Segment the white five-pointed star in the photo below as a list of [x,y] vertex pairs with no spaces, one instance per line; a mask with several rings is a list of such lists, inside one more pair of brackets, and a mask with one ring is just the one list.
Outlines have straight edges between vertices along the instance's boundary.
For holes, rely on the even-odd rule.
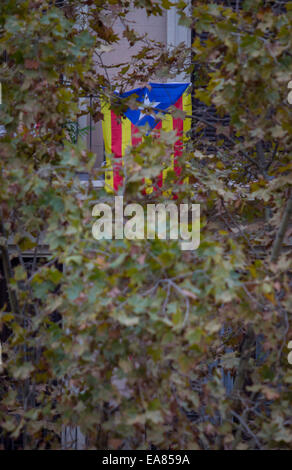
[[149,96],[147,92],[145,95],[143,105],[138,108],[140,111],[139,120],[137,121],[141,121],[145,116],[150,116],[156,119],[156,117],[154,113],[152,114],[147,113],[149,112],[143,112],[146,110],[144,109],[155,108],[161,103],[159,102],[150,102]]

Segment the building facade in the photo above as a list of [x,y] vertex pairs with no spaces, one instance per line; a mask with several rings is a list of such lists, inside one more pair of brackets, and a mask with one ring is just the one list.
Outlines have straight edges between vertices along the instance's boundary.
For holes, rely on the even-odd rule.
[[[132,28],[140,35],[146,35],[151,40],[160,43],[170,49],[184,43],[187,49],[191,47],[191,29],[184,26],[179,25],[179,15],[174,7],[169,10],[164,12],[162,16],[155,16],[147,17],[146,11],[141,9],[134,9],[126,18]],[[115,33],[121,38],[118,43],[113,46],[112,49],[102,55],[102,61],[109,79],[114,82],[114,77],[121,69],[118,64],[130,63],[133,56],[138,53],[140,47],[139,42],[130,48],[129,43],[123,36],[123,32],[125,28],[125,24],[119,20],[115,20],[112,26]],[[101,122],[95,124],[90,115],[79,117],[78,126],[80,130],[86,128],[90,130],[85,137],[88,149],[96,154],[96,166],[101,166],[104,160],[104,148]],[[168,82],[189,81],[190,77],[180,74]],[[81,103],[81,108],[89,104],[94,105],[94,98],[89,97]],[[96,68],[97,73],[104,73],[99,63]],[[134,85],[139,86],[139,81]]]

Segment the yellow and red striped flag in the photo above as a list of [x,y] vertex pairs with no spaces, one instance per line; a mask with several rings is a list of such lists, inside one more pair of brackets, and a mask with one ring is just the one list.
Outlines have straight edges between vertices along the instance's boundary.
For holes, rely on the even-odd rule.
[[[174,87],[176,84],[171,84],[163,85],[159,84],[155,97],[156,101],[151,100],[151,95],[142,96],[141,106],[133,117],[133,111],[126,112],[126,117],[122,117],[118,118],[110,108],[108,104],[103,104],[102,110],[104,118],[102,123],[106,161],[106,166],[105,187],[108,192],[117,191],[123,185],[123,158],[128,147],[138,145],[142,142],[142,137],[136,135],[139,130],[139,126],[147,124],[156,131],[162,130],[168,132],[174,130],[177,132],[178,139],[174,146],[174,150],[168,167],[162,171],[156,180],[154,189],[162,188],[169,169],[173,170],[179,178],[182,169],[179,163],[179,160],[183,150],[183,145],[187,138],[187,133],[191,127],[191,117],[186,117],[185,119],[172,117],[170,113],[165,113],[165,117],[161,120],[157,121],[154,113],[149,116],[143,113],[143,103],[149,109],[154,103],[153,112],[157,107],[159,111],[165,111],[170,105],[174,105],[178,109],[185,112],[187,116],[191,115],[192,108],[191,101],[191,95],[187,88],[189,84],[177,84],[181,86],[182,92],[173,104],[168,96],[160,98],[159,92],[162,87]],[[179,91],[178,90],[173,98],[177,98]],[[137,92],[137,89],[127,94]],[[153,187],[149,190],[149,192],[153,191]],[[168,94],[172,96],[168,89]]]

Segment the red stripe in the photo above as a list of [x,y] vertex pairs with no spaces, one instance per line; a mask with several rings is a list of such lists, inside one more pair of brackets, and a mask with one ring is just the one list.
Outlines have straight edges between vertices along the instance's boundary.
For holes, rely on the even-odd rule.
[[[174,170],[178,177],[179,176],[182,170],[180,166],[178,164],[179,158],[182,154],[182,150],[183,144],[182,139],[180,139],[175,143],[174,150]],[[174,130],[176,130],[179,137],[183,137],[183,120],[180,118],[173,118],[173,126]],[[177,101],[175,104],[175,107],[181,110],[183,110],[183,102],[182,95]]]
[[160,130],[162,127],[162,122],[160,119],[154,128],[157,130]]
[[136,126],[131,123],[131,132],[132,142],[132,146],[136,146],[140,144],[142,142],[142,138],[140,137],[135,137],[135,134],[139,132],[139,130]]
[[120,171],[122,164],[122,126],[121,122],[117,119],[116,115],[111,110],[111,134],[112,138],[111,145],[111,150],[114,155],[113,168],[113,181],[114,191],[118,190],[119,186],[122,186],[123,182],[123,177]]
[[[133,148],[135,146],[136,146],[140,145],[142,141],[142,137],[135,137],[135,134],[139,132],[139,130],[132,122],[131,125],[131,139]],[[146,189],[142,190],[142,194],[145,195],[146,195]],[[145,178],[143,178],[142,182],[145,183]]]

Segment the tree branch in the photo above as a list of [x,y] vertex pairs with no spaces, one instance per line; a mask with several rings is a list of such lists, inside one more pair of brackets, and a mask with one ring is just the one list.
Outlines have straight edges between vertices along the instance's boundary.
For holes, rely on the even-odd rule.
[[4,238],[1,244],[2,258],[4,274],[6,281],[11,311],[16,314],[19,310],[17,297],[15,292],[10,286],[10,280],[13,276],[12,267],[10,261],[7,240],[7,236],[3,221],[2,209],[0,207],[0,234]]
[[288,201],[281,221],[280,226],[275,239],[272,250],[271,259],[272,262],[276,262],[281,250],[282,244],[286,231],[288,227],[289,221],[292,214],[292,195],[291,195]]

